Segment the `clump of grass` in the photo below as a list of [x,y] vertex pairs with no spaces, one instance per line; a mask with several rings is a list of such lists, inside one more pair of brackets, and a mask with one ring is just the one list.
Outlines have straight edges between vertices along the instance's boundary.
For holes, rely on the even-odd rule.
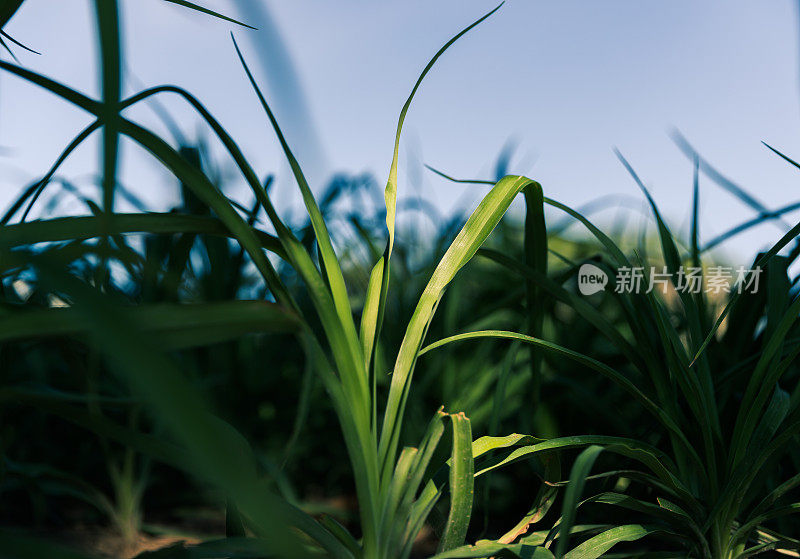
[[[281,314],[262,317],[270,329],[296,330],[309,362],[329,394],[341,426],[354,473],[362,533],[359,542],[330,520],[315,520],[283,500],[264,491],[245,440],[207,412],[199,394],[171,363],[140,333],[160,329],[147,308],[125,309],[64,271],[46,254],[7,250],[7,262],[15,268],[34,267],[46,288],[61,294],[72,306],[54,322],[47,312],[32,319],[44,334],[58,321],[60,330],[86,330],[119,376],[167,428],[186,453],[188,460],[176,456],[175,451],[145,436],[136,447],[187,470],[222,489],[244,523],[258,535],[272,535],[257,544],[282,556],[299,555],[305,547],[290,528],[298,529],[331,556],[363,555],[369,557],[406,556],[433,505],[442,496],[444,484],[428,477],[428,468],[447,425],[451,425],[452,450],[449,480],[451,511],[441,544],[443,551],[464,542],[471,509],[473,484],[470,421],[462,414],[437,411],[419,447],[398,449],[409,385],[423,336],[445,287],[490,233],[518,192],[539,187],[524,177],[506,177],[499,181],[477,208],[442,259],[422,295],[401,344],[381,422],[378,407],[373,356],[380,333],[388,290],[395,221],[399,138],[403,120],[421,80],[446,48],[490,13],[449,41],[428,64],[401,112],[386,192],[388,241],[384,254],[375,266],[370,279],[358,333],[340,264],[319,207],[268,105],[237,48],[238,54],[290,163],[308,212],[319,257],[319,264],[279,217],[262,185],[232,139],[198,101],[181,89],[169,86],[149,90],[122,101],[120,97],[119,25],[115,2],[97,2],[104,80],[103,101],[97,102],[64,85],[4,62],[1,67],[56,94],[96,116],[98,120],[75,139],[45,179],[49,179],[62,160],[94,130],[101,129],[104,136],[104,202],[94,219],[67,218],[59,224],[66,239],[79,239],[90,227],[98,228],[104,260],[115,257],[111,234],[126,230],[113,210],[118,137],[125,134],[160,160],[216,217],[245,250],[263,278],[275,303],[262,303],[262,310]],[[121,110],[152,95],[169,91],[183,96],[208,123],[237,164],[277,233],[277,238],[257,234],[206,176],[155,134],[122,116]],[[306,318],[263,250],[270,247],[301,277],[315,315]],[[224,309],[225,327],[217,314],[208,326],[214,339],[245,318],[235,309]],[[34,222],[14,226],[29,244],[47,239],[48,222]],[[180,216],[162,215],[156,219],[164,231],[179,231]],[[125,314],[130,321],[114,320],[116,314]],[[178,325],[176,335],[186,334],[183,326]],[[202,319],[191,325],[202,328]],[[88,427],[100,429],[96,421]]]
[[[454,551],[446,557],[475,557],[496,554],[502,550],[521,555],[527,545],[554,549],[556,557],[597,557],[618,543],[643,539],[662,540],[654,549],[672,549],[673,554],[712,558],[746,557],[774,549],[798,550],[798,540],[764,525],[797,513],[797,504],[782,502],[800,480],[792,470],[795,457],[791,443],[800,428],[796,398],[798,383],[795,360],[799,349],[793,340],[800,303],[786,274],[798,251],[787,257],[777,255],[800,233],[800,225],[793,226],[775,245],[755,260],[752,270],[764,269],[763,289],[755,293],[734,291],[721,314],[707,292],[688,293],[677,285],[679,267],[702,264],[696,208],[699,191],[695,186],[695,208],[689,250],[683,253],[642,182],[625,159],[619,156],[648,199],[657,225],[663,258],[680,298],[679,321],[656,293],[624,292],[613,295],[625,321],[620,327],[609,322],[584,301],[525,264],[488,251],[487,256],[547,290],[597,329],[626,360],[614,369],[590,356],[541,339],[516,332],[488,330],[458,334],[426,346],[423,353],[453,342],[482,338],[510,339],[533,345],[558,358],[571,360],[617,383],[639,403],[642,415],[634,421],[649,426],[646,439],[593,436],[573,436],[543,440],[520,435],[479,439],[473,446],[476,457],[488,448],[512,449],[476,468],[478,475],[519,460],[570,448],[587,447],[575,461],[557,522],[549,530],[524,534],[552,503],[542,494],[516,528],[501,539]],[[580,213],[546,198],[543,202],[566,212],[588,229],[601,245],[600,263],[613,275],[614,269],[637,266],[614,242]],[[598,503],[611,507],[599,525],[575,526],[576,515]],[[580,495],[589,480],[609,480],[610,490],[587,497]],[[601,451],[624,458],[608,461],[612,469],[589,476]],[[567,553],[568,541],[578,536],[583,541]],[[616,516],[634,518],[627,524],[607,521]],[[714,335],[727,317],[725,335]]]

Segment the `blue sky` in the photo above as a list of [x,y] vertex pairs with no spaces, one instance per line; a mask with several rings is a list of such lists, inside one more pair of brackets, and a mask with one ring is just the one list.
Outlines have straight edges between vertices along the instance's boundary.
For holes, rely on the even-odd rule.
[[[677,127],[714,166],[773,208],[800,199],[800,174],[760,144],[764,140],[791,155],[800,156],[800,79],[798,71],[798,9],[793,1],[695,0],[648,1],[634,0],[508,1],[496,15],[462,39],[440,60],[420,90],[408,118],[402,149],[401,192],[424,195],[446,211],[473,206],[480,191],[446,183],[419,168],[422,161],[463,177],[490,177],[496,155],[510,138],[519,145],[510,170],[539,179],[548,196],[575,206],[610,192],[642,198],[613,152],[615,145],[632,162],[675,227],[685,229],[690,206],[692,166],[670,137],[669,131]],[[159,0],[122,0],[129,76],[127,92],[163,83],[182,85],[197,95],[229,130],[263,174],[273,169],[283,174],[275,195],[285,208],[298,202],[274,137],[236,59],[229,34],[233,29],[317,188],[332,171],[373,172],[382,184],[388,170],[397,115],[417,76],[431,55],[454,33],[496,5],[492,2],[472,0],[303,0],[263,2],[264,11],[251,9],[256,0],[207,0],[206,6],[248,19],[261,30],[250,31],[192,13]],[[0,77],[0,204],[6,206],[23,185],[41,175],[88,118],[79,111],[5,74]],[[43,54],[18,53],[23,64],[95,95],[98,89],[91,3],[87,0],[28,0],[6,30]],[[147,157],[126,146],[122,180],[156,208],[175,201],[177,190]],[[701,181],[703,232],[705,239],[753,215],[750,210],[705,178]],[[780,228],[765,224],[726,248],[736,263],[747,264],[753,252],[779,237]],[[88,188],[97,170],[97,142],[82,147],[64,168],[63,175]],[[163,101],[191,138],[202,129],[197,118],[175,98]],[[132,111],[131,116],[162,131],[161,123],[146,106]],[[598,219],[609,223],[616,215],[609,211]]]

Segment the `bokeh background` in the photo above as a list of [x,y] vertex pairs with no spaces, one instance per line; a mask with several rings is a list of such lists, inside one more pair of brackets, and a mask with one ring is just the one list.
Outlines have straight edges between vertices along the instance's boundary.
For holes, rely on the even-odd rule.
[[[711,166],[773,209],[798,199],[797,172],[761,145],[763,140],[790,155],[800,155],[800,93],[798,73],[798,9],[795,1],[697,0],[649,1],[628,0],[508,1],[500,12],[449,50],[425,82],[409,116],[402,146],[401,195],[424,196],[445,212],[467,209],[478,200],[479,189],[449,184],[423,168],[425,162],[460,177],[491,178],[494,163],[503,146],[514,146],[509,171],[535,176],[552,198],[577,206],[605,193],[642,197],[611,149],[615,146],[631,161],[676,229],[687,229],[694,165],[673,139],[678,129]],[[212,8],[243,19],[259,29],[254,32],[155,0],[123,1],[128,94],[145,86],[172,82],[194,92],[233,134],[260,172],[278,171],[275,200],[286,209],[299,200],[271,130],[235,56],[230,34],[233,30],[264,87],[314,187],[320,190],[334,172],[373,173],[381,184],[388,169],[397,114],[421,68],[446,39],[496,4],[494,0],[320,1],[215,0]],[[7,206],[23,185],[41,175],[89,118],[78,110],[11,76],[0,78],[0,206]],[[28,0],[5,30],[43,55],[16,50],[24,65],[96,95],[100,83],[88,0]],[[146,156],[125,143],[122,182],[154,207],[170,207],[179,194]],[[707,239],[752,216],[753,211],[704,175],[701,179],[703,238]],[[779,237],[782,225],[775,222],[757,227],[723,249],[734,264],[750,264],[753,252]],[[62,173],[88,192],[95,190],[99,135],[78,150]],[[194,140],[207,135],[196,119],[178,100],[163,101],[186,137]],[[149,106],[133,114],[159,130],[165,125]],[[611,222],[619,216],[609,211],[596,219]]]

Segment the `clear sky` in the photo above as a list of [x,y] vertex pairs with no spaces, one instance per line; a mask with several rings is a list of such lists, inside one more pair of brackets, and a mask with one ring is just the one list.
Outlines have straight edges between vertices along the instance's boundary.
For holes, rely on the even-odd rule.
[[[519,143],[510,170],[538,179],[549,196],[576,206],[606,193],[642,197],[612,151],[615,146],[631,161],[676,229],[686,227],[691,201],[692,165],[671,140],[670,130],[678,128],[710,163],[772,208],[800,199],[800,173],[763,148],[761,140],[800,158],[800,92],[797,6],[791,0],[549,0],[509,0],[498,13],[458,42],[437,64],[420,90],[407,120],[401,171],[401,192],[424,195],[444,210],[471,206],[481,191],[447,183],[419,168],[422,161],[461,177],[490,178],[497,153],[510,138]],[[197,95],[231,132],[261,172],[287,172],[273,135],[238,62],[229,35],[233,29],[317,189],[332,171],[373,172],[383,184],[389,164],[397,115],[419,72],[433,53],[453,34],[496,5],[494,0],[291,0],[206,0],[205,6],[251,21],[260,31],[250,31],[156,0],[120,0],[124,10],[125,50],[128,67],[127,92],[163,83],[182,85]],[[0,205],[6,206],[23,185],[42,174],[72,137],[90,120],[85,114],[8,75],[0,75]],[[42,53],[41,57],[17,51],[22,64],[96,96],[98,84],[93,14],[90,0],[28,0],[5,30]],[[122,176],[127,186],[158,208],[176,199],[176,189],[147,157],[126,146]],[[703,237],[707,238],[751,216],[753,212],[704,177],[701,182]],[[97,174],[97,142],[82,147],[64,168],[63,175],[87,187]],[[746,264],[754,251],[781,236],[781,228],[766,224],[727,247],[738,263]],[[198,119],[173,97],[163,101],[190,138],[203,131]],[[288,178],[277,185],[278,204],[287,207],[298,200]],[[130,112],[138,120],[163,131],[158,118],[145,106]]]

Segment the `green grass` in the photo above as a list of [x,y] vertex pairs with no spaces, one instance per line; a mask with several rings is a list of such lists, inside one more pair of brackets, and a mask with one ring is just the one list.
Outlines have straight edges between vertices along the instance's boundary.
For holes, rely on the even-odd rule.
[[[158,552],[163,557],[410,557],[422,528],[435,526],[436,557],[663,557],[729,558],[800,549],[791,493],[800,483],[795,445],[800,425],[796,323],[800,302],[788,271],[799,251],[780,254],[800,233],[799,224],[753,263],[766,271],[761,290],[720,301],[704,294],[610,293],[589,299],[575,293],[574,278],[581,263],[589,260],[609,271],[658,261],[674,273],[681,266],[711,264],[706,249],[782,212],[754,206],[760,216],[701,247],[698,217],[700,163],[696,160],[694,214],[688,241],[672,232],[631,165],[618,154],[651,206],[659,255],[648,242],[622,247],[581,213],[545,196],[539,182],[503,171],[492,181],[473,181],[486,191],[464,222],[445,223],[432,241],[403,230],[398,219],[398,155],[403,122],[423,79],[446,49],[497,10],[487,14],[449,40],[426,65],[400,112],[381,216],[336,215],[336,200],[359,181],[336,183],[318,203],[235,39],[233,48],[289,163],[306,209],[302,224],[290,223],[275,209],[268,189],[232,137],[199,100],[177,86],[162,86],[121,98],[120,22],[116,1],[95,1],[103,84],[100,100],[17,65],[0,61],[0,68],[69,102],[96,119],[72,141],[43,178],[24,190],[0,226],[0,266],[4,289],[0,328],[5,360],[25,366],[3,376],[0,392],[4,420],[20,407],[38,412],[18,419],[20,430],[41,435],[44,414],[94,433],[88,448],[101,448],[106,481],[80,479],[85,435],[50,444],[3,444],[4,477],[49,496],[81,497],[97,509],[129,540],[142,529],[148,483],[181,472],[204,491],[199,501],[226,503],[226,537]],[[252,209],[228,199],[203,150],[178,146],[125,116],[125,108],[173,94],[195,109],[252,193]],[[116,213],[113,201],[126,190],[118,183],[117,154],[121,136],[152,155],[182,188],[182,204],[170,213]],[[27,221],[31,207],[54,186],[60,164],[94,132],[102,134],[101,201],[85,200],[87,214]],[[355,514],[323,514],[296,492],[292,477],[309,484],[326,475],[356,498]],[[81,557],[85,555],[3,532],[0,549],[19,557]],[[555,210],[585,229],[576,241],[545,225]],[[519,227],[502,219],[518,196],[524,198],[524,221]],[[255,385],[281,395],[272,401],[249,397]],[[47,456],[58,465],[15,459],[11,450],[30,457]],[[22,281],[34,294],[19,298],[12,287]],[[301,462],[317,469],[303,479]],[[68,308],[52,308],[53,297],[66,302]],[[184,1],[176,3],[226,18]]]

